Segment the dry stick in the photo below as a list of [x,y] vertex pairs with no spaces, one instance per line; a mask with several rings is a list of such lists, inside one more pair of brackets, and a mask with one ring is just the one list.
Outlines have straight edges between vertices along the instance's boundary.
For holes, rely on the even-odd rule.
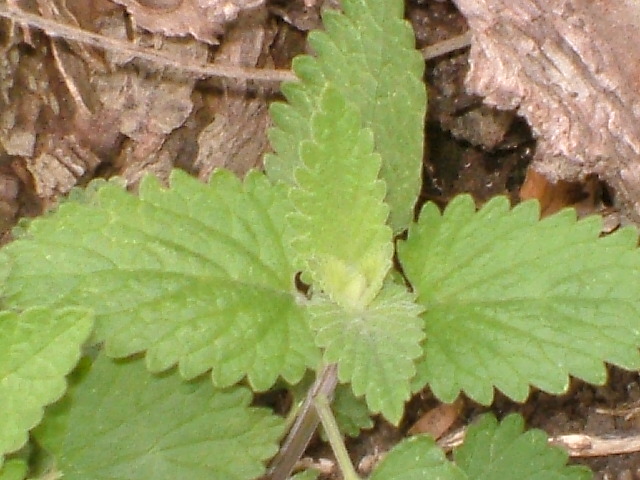
[[[57,37],[82,43],[108,51],[127,54],[186,73],[198,78],[218,77],[271,82],[294,81],[297,77],[290,70],[242,67],[216,64],[199,64],[187,62],[175,57],[164,54],[158,51],[138,46],[132,43],[98,34],[66,24],[59,23],[55,21],[11,7],[5,4],[0,4],[0,16],[28,26],[42,30],[52,37]],[[421,49],[424,59],[429,60],[469,46],[471,41],[470,33],[466,33]]]
[[618,435],[614,436],[598,436],[583,434],[569,434],[550,437],[549,443],[560,447],[564,449],[573,457],[592,457],[634,453],[640,451],[640,435],[622,436]]
[[297,461],[301,458],[318,426],[320,420],[314,405],[315,398],[319,395],[323,395],[328,398],[332,399],[337,383],[337,365],[331,364],[323,369],[307,394],[298,414],[295,422],[291,428],[280,450],[272,462],[267,474],[262,478],[272,480],[286,480],[290,475]]
[[[600,436],[584,434],[566,434],[549,437],[548,443],[562,448],[572,457],[592,457],[625,454],[640,452],[640,435],[620,436],[622,435],[610,436]],[[456,431],[437,442],[440,447],[448,451],[462,444],[466,433],[466,427]]]
[[472,38],[471,33],[467,32],[467,33],[462,34],[423,48],[421,51],[425,60],[430,60],[452,52],[458,50],[463,49],[470,46]]
[[295,80],[296,76],[289,70],[264,69],[215,64],[200,64],[185,62],[179,59],[151,49],[140,47],[132,43],[97,34],[66,24],[62,24],[55,21],[0,4],[0,16],[42,30],[52,37],[58,37],[79,42],[105,50],[129,54],[135,57],[173,68],[179,71],[193,75],[197,78],[220,77],[247,80],[271,81],[278,82]]

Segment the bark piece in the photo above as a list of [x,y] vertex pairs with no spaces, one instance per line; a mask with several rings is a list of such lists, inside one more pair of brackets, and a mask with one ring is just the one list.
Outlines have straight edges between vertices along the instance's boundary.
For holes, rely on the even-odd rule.
[[125,6],[138,25],[151,32],[163,34],[169,36],[185,36],[190,34],[198,40],[211,44],[218,44],[217,36],[224,32],[224,26],[228,23],[236,20],[243,10],[249,10],[263,5],[264,0],[114,0],[115,2]]
[[[269,125],[268,98],[258,86],[251,87],[258,92],[249,92],[250,82],[242,80],[226,80],[222,82],[224,90],[212,103],[214,118],[202,131],[198,137],[198,154],[195,164],[200,179],[208,179],[215,168],[225,167],[242,176],[252,168],[261,166],[262,158],[269,145],[266,132]],[[256,18],[252,21],[242,22],[229,32],[216,56],[216,61],[223,64],[252,67],[256,67],[264,53],[265,47],[271,43],[274,32],[264,25],[262,19]]]
[[36,194],[40,197],[46,199],[52,198],[66,193],[77,184],[79,179],[94,171],[100,163],[100,159],[89,149],[83,147],[74,135],[69,135],[61,137],[52,134],[48,134],[39,137],[38,147],[35,156],[26,158],[26,168],[31,173]]
[[627,216],[640,224],[640,98],[637,93],[640,88],[640,4],[633,0],[610,2],[602,0],[453,0],[468,21],[473,37],[466,84],[470,92],[483,96],[486,102],[501,109],[517,109],[527,120],[538,139],[535,168],[553,181],[563,180],[574,181],[595,173],[617,192],[618,205]]

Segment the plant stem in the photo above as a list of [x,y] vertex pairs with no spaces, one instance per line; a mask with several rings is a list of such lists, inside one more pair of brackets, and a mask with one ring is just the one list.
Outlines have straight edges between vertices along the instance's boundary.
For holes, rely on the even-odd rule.
[[333,396],[337,382],[337,365],[332,364],[324,367],[316,379],[299,410],[297,417],[286,438],[279,452],[273,460],[268,472],[261,480],[285,480],[290,476],[295,464],[304,452],[317,427],[319,420],[313,400],[320,394],[328,398]]
[[330,406],[329,400],[325,394],[319,393],[314,400],[314,404],[318,415],[325,431],[330,444],[335,455],[343,475],[344,480],[361,480],[354,468],[352,464],[345,445],[340,431]]

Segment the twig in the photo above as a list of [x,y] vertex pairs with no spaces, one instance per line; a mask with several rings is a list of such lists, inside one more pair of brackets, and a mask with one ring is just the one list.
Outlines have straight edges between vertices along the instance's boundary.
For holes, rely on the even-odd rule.
[[598,436],[583,434],[570,434],[557,436],[549,438],[549,443],[563,448],[568,451],[569,455],[573,457],[592,457],[634,453],[640,451],[640,435],[620,436],[622,435],[610,436]]
[[[549,437],[548,443],[552,445],[559,446],[568,452],[571,457],[590,457],[626,454],[640,452],[640,435],[636,434],[625,436],[620,435],[610,436],[600,436],[585,434],[566,434]],[[466,433],[466,427],[458,430],[438,441],[439,446],[448,451],[462,444]]]
[[430,60],[457,50],[466,48],[470,46],[472,37],[470,32],[465,33],[423,48],[421,51],[425,60]]
[[273,461],[267,474],[261,478],[272,480],[284,480],[288,478],[297,462],[305,451],[319,423],[319,418],[314,403],[316,396],[322,395],[330,399],[332,398],[337,384],[337,365],[331,364],[323,369],[308,392],[295,422],[291,428],[279,452]]
[[[254,68],[215,64],[198,64],[185,61],[158,51],[138,46],[132,43],[98,34],[69,25],[60,23],[4,4],[0,4],[0,16],[11,20],[43,31],[52,37],[57,37],[78,42],[108,51],[119,53],[126,53],[135,57],[168,67],[200,79],[216,77],[272,82],[293,81],[297,78],[292,71],[281,69]],[[429,60],[469,46],[471,41],[470,33],[466,33],[426,47],[421,50],[424,59]]]
[[245,80],[255,80],[271,82],[291,81],[296,79],[294,73],[289,70],[266,69],[242,67],[228,65],[210,64],[203,65],[186,62],[168,55],[124,41],[91,32],[67,24],[63,24],[18,9],[12,8],[4,4],[0,4],[0,16],[22,24],[42,30],[50,36],[62,38],[75,41],[105,50],[120,53],[126,53],[138,58],[150,61],[192,75],[197,78],[221,77]]

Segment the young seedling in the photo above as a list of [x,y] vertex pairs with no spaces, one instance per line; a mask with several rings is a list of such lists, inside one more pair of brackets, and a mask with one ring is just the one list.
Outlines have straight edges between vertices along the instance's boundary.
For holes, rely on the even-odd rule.
[[[273,105],[272,154],[266,160],[266,173],[250,172],[242,182],[226,170],[216,170],[207,186],[177,170],[167,189],[152,177],[144,178],[136,197],[112,181],[95,185],[62,204],[56,211],[31,222],[1,253],[3,310],[0,317],[0,480],[62,476],[66,479],[201,479],[248,480],[265,474],[284,479],[315,426],[318,411],[347,478],[357,478],[341,444],[341,433],[354,434],[378,413],[396,425],[411,394],[427,386],[443,401],[450,402],[462,393],[479,403],[491,404],[495,388],[517,401],[525,401],[531,386],[553,393],[565,392],[570,374],[596,384],[607,380],[603,361],[636,370],[640,364],[640,258],[635,231],[626,228],[602,239],[597,217],[578,221],[570,209],[539,222],[538,205],[531,201],[512,208],[504,197],[495,198],[478,210],[469,195],[455,198],[444,212],[427,203],[414,223],[414,206],[419,192],[426,94],[422,79],[424,64],[399,0],[344,0],[341,12],[325,11],[323,32],[313,32],[308,40],[317,56],[298,56],[293,67],[299,81],[282,86],[287,102]],[[567,454],[548,445],[542,431],[524,431],[522,418],[513,415],[499,422],[487,415],[470,428],[466,440],[449,461],[431,438],[422,436],[403,441],[387,455],[370,477],[374,480],[421,478],[589,479],[586,469],[566,466]],[[284,386],[301,393],[309,370],[319,376],[278,462],[268,472],[266,463],[276,455],[285,432],[284,420],[265,407],[252,406],[252,393]],[[395,252],[405,277],[392,269]],[[407,237],[395,246],[394,237],[407,229]],[[298,289],[296,278],[310,287]],[[328,401],[334,392],[333,414]]]

